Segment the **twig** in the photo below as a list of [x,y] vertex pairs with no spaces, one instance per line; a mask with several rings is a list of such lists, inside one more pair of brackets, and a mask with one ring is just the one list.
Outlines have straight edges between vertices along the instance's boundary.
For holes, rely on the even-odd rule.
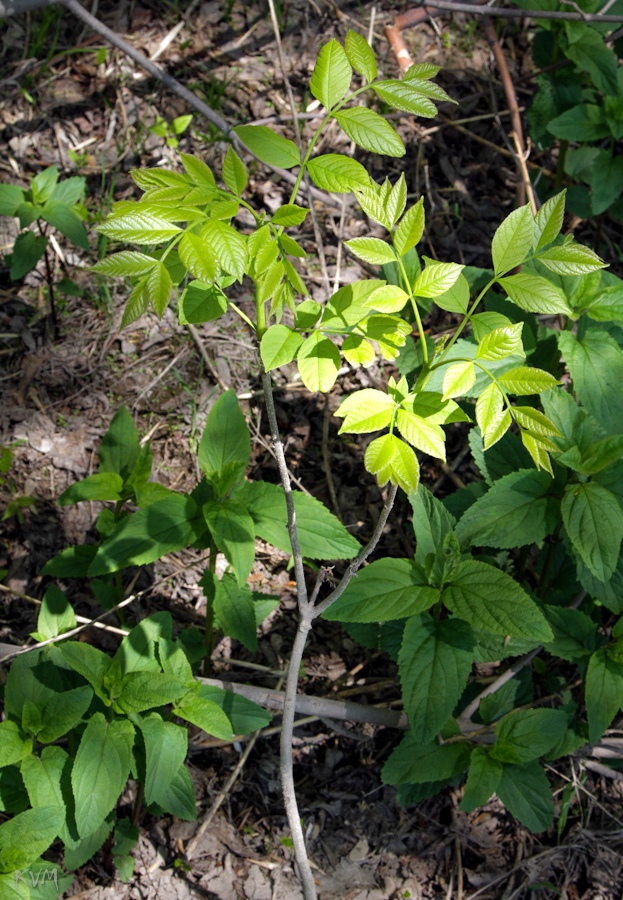
[[[339,720],[356,722],[400,729],[405,730],[408,726],[407,714],[384,707],[369,706],[346,700],[335,700],[296,693],[295,702],[295,712],[301,715],[311,715]],[[285,700],[285,692],[273,689],[218,679],[197,678],[196,680],[207,685],[220,688],[245,697],[266,708],[279,712],[283,711]]]
[[[131,595],[93,619],[88,619],[81,625],[64,633],[22,649],[3,657],[0,662],[4,664],[23,654],[72,637],[90,627],[96,625],[113,613],[127,606],[136,600],[141,598],[169,580],[170,576],[164,576],[145,589]],[[179,572],[198,564],[196,560],[177,570]],[[6,586],[0,585],[0,589],[7,590]]]
[[525,201],[525,185],[522,176],[522,170],[519,159],[524,159],[525,148],[521,118],[519,112],[519,108],[514,87],[502,48],[498,39],[496,31],[490,19],[486,18],[483,21],[483,27],[498,68],[502,82],[504,91],[511,116],[513,134],[516,138],[518,145],[516,165],[518,170],[517,195],[517,206],[523,206]]
[[229,388],[218,372],[207,351],[202,338],[197,329],[194,325],[190,324],[188,326],[189,332],[196,344],[205,363],[213,377],[219,385],[224,391]]
[[596,761],[588,759],[590,760],[583,760],[583,764],[585,768],[603,777],[618,781],[623,783],[623,773]]
[[329,424],[331,416],[331,411],[329,401],[329,392],[325,396],[325,404],[323,416],[322,443],[322,452],[323,466],[325,473],[329,494],[334,511],[340,522],[342,519],[333,477],[329,449]]
[[314,607],[313,612],[314,619],[321,615],[341,596],[352,579],[369,556],[374,552],[382,534],[395,501],[398,488],[393,484],[389,490],[388,496],[378,520],[372,536],[367,544],[348,567],[340,582],[328,597]]
[[283,798],[292,838],[294,851],[305,900],[316,900],[315,884],[308,857],[296,797],[293,768],[292,743],[299,673],[307,636],[312,625],[313,617],[312,608],[309,603],[303,565],[303,560],[297,533],[296,518],[291,483],[277,421],[270,373],[263,373],[262,380],[268,419],[281,482],[285,493],[287,513],[287,525],[292,549],[297,589],[297,602],[299,614],[299,623],[288,667],[283,709],[283,719],[280,746],[280,768]]
[[238,762],[223,789],[220,791],[210,809],[208,815],[204,818],[194,836],[185,849],[185,857],[190,860],[201,838],[212,822],[219,809],[241,772],[251,752],[262,732],[258,731],[252,736]]
[[619,24],[623,23],[623,16],[577,13],[570,12],[505,8],[485,5],[481,6],[472,3],[452,2],[452,0],[426,0],[425,4],[419,3],[416,8],[427,7],[449,11],[467,13],[475,15],[517,19],[523,18],[561,20],[566,21],[605,22]]
[[[94,31],[130,58],[138,65],[176,94],[214,125],[237,146],[244,147],[250,154],[254,155],[235,134],[231,125],[207,104],[167,72],[148,58],[127,41],[86,10],[78,0],[56,0]],[[54,5],[54,0],[17,0],[4,3],[0,0],[0,18],[43,6]],[[308,196],[313,196],[334,207],[340,204],[332,196],[312,186],[301,185],[301,190],[305,187],[309,191]],[[295,184],[296,176],[291,172],[264,163],[283,180],[290,184]]]
[[[462,712],[457,721],[463,733],[481,727],[471,721],[473,716],[479,708],[481,701],[486,697],[496,692],[536,657],[543,649],[543,644],[519,659],[480,693]],[[586,591],[580,591],[568,608],[577,609],[586,597]]]
[[536,198],[529,175],[526,163],[527,158],[525,149],[522,149],[521,143],[519,137],[514,130],[512,135],[516,150],[518,163],[525,188],[531,207],[533,216],[536,216],[538,209]]

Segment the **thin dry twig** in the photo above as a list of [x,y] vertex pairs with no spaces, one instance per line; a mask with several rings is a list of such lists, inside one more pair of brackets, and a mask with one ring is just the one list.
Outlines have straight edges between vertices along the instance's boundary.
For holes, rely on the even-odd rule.
[[[18,650],[5,656],[0,660],[0,664],[6,664],[12,659],[32,651],[75,636],[90,627],[95,626],[113,613],[125,607],[146,595],[169,580],[170,576],[164,576],[146,588],[126,598],[93,619],[87,619],[81,624],[75,628],[46,640]],[[177,570],[180,572],[199,564],[208,557],[201,560],[193,562]],[[0,589],[13,593],[4,586],[0,584]],[[15,595],[22,596],[28,599],[26,595]]]
[[485,5],[481,6],[471,3],[453,2],[453,0],[425,0],[425,2],[416,3],[416,7],[428,7],[445,10],[451,12],[458,12],[467,13],[479,16],[491,16],[503,18],[516,18],[549,19],[553,20],[593,22],[623,24],[623,16],[596,13],[592,14],[573,12],[505,8]]
[[[456,720],[463,733],[480,728],[480,726],[472,722],[472,718],[478,709],[482,700],[496,692],[508,682],[536,657],[544,649],[541,645],[517,660],[494,681],[485,688],[463,711]],[[580,591],[568,608],[577,609],[586,597],[586,591]]]
[[[218,794],[207,815],[203,820],[186,848],[185,853],[187,859],[191,858],[201,838],[210,825],[219,809],[222,804],[241,773],[250,754],[257,741],[262,736],[262,730],[259,730],[253,735],[226,783],[222,790]],[[277,691],[283,683],[283,676],[278,681]]]

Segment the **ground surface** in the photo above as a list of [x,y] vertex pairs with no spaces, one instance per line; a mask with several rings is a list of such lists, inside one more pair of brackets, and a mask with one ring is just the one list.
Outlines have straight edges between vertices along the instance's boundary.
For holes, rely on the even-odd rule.
[[[21,595],[40,597],[47,583],[38,575],[44,563],[66,546],[91,537],[100,504],[58,508],[54,500],[71,482],[94,471],[98,443],[121,402],[132,411],[141,434],[151,436],[157,480],[179,490],[192,488],[198,478],[194,453],[208,410],[224,386],[232,386],[243,400],[255,438],[250,477],[277,478],[260,404],[252,341],[232,318],[200,327],[200,341],[192,341],[169,309],[161,321],[148,314],[121,333],[118,328],[127,288],[98,282],[85,269],[97,256],[97,237],[91,229],[92,255],[65,246],[51,260],[58,279],[69,275],[80,287],[80,296],[57,296],[61,334],[51,342],[43,268],[14,286],[0,267],[1,444],[18,441],[10,480],[1,488],[0,509],[16,495],[36,497],[35,507],[2,523],[0,567],[8,569],[0,612],[0,640],[20,644],[34,628],[37,608]],[[378,772],[397,738],[394,732],[366,727],[335,731],[333,724],[315,720],[296,729],[296,779],[321,897],[366,900],[405,898],[615,898],[622,893],[620,784],[585,782],[567,765],[551,775],[559,794],[571,778],[578,793],[564,834],[529,835],[495,802],[471,817],[458,812],[459,794],[451,791],[407,811],[397,807],[394,789],[381,786]],[[46,12],[7,20],[0,28],[0,180],[22,182],[48,164],[88,177],[87,203],[94,224],[114,200],[137,195],[128,171],[140,165],[177,165],[174,152],[147,129],[160,115],[168,121],[190,110],[112,48],[98,63],[99,41],[66,13]],[[425,252],[435,258],[487,266],[487,247],[498,223],[513,207],[517,175],[505,145],[505,101],[486,41],[466,20],[441,20],[406,34],[414,58],[443,65],[440,81],[460,107],[441,106],[442,120],[396,119],[409,150],[403,161],[370,160],[375,178],[406,173],[411,196],[425,195],[427,214]],[[198,824],[147,819],[136,854],[136,876],[127,886],[115,879],[102,853],[78,873],[69,895],[94,898],[203,896],[223,900],[296,900],[300,895],[294,875],[278,781],[277,728],[259,737],[187,866],[175,865]],[[256,3],[96,2],[96,15],[151,56],[180,21],[183,25],[158,61],[207,100],[229,121],[272,123],[291,135],[289,111],[268,14]],[[362,474],[360,445],[337,437],[337,422],[329,415],[352,386],[372,386],[381,375],[375,368],[346,376],[325,402],[278,374],[277,409],[293,474],[364,540],[383,502],[374,481]],[[310,693],[382,703],[396,700],[395,666],[385,656],[363,650],[335,625],[321,624],[307,647],[304,689]],[[252,577],[258,589],[278,594],[282,604],[253,656],[226,639],[216,648],[216,672],[273,687],[294,635],[292,586],[284,559],[265,547]],[[353,26],[367,33],[372,4],[293,1],[281,3],[284,49],[295,96],[305,107],[315,52],[324,40]],[[144,602],[145,613],[168,607],[178,621],[201,621],[200,559],[192,550],[164,560],[139,575],[138,588],[169,575]],[[197,789],[199,823],[208,815],[244,750],[192,733],[190,763]],[[341,208],[318,208],[330,277],[335,278],[340,242],[369,228],[351,204]],[[513,27],[507,30],[505,46],[521,102],[532,95],[532,67],[526,37]],[[455,478],[474,478],[460,428],[449,441],[457,475],[427,465],[424,482],[443,493]],[[180,147],[219,163],[227,146],[198,114]],[[385,2],[375,6],[375,46],[388,75],[399,72],[382,31],[405,8]],[[252,164],[251,194],[258,207],[272,209],[284,203],[284,190],[262,168]],[[400,507],[385,549],[400,556],[413,550],[406,505]],[[75,580],[65,585],[77,612],[88,617],[99,611],[86,586]],[[359,264],[341,254],[339,272],[342,283],[361,277]],[[9,252],[15,235],[11,222],[1,220],[0,254]],[[323,149],[349,152],[345,137],[329,132]],[[324,298],[319,269],[310,263],[313,295]],[[578,237],[595,246],[592,224],[576,223]],[[601,238],[611,248],[618,237],[606,221]],[[299,240],[314,254],[311,228]],[[241,288],[237,300],[243,309],[252,297]],[[470,119],[457,129],[447,122]]]

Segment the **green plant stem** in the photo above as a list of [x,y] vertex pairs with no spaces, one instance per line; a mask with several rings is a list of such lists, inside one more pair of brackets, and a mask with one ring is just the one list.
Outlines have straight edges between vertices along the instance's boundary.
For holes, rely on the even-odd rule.
[[230,307],[234,310],[245,323],[249,325],[253,332],[256,332],[256,326],[252,321],[234,302],[227,298],[227,302]]
[[331,113],[328,113],[323,119],[320,125],[312,137],[300,166],[289,200],[290,204],[295,203],[307,165],[312,152],[323,129],[331,117]]
[[471,306],[452,337],[447,344],[441,354],[439,362],[443,362],[448,352],[458,339],[463,330],[470,320],[475,310],[486,294],[496,281],[495,277],[488,282],[478,295]]
[[137,791],[133,809],[131,819],[132,825],[137,826],[139,821],[143,806],[144,796],[144,783],[138,782]]
[[402,258],[398,256],[397,261],[404,283],[408,290],[410,300],[416,321],[417,327],[422,349],[423,363],[427,370],[429,362],[428,349],[423,324],[420,313]]

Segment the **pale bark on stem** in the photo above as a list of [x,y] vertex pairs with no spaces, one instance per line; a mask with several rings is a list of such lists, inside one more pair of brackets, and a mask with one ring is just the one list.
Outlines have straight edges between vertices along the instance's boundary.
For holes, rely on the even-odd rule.
[[287,525],[292,549],[297,589],[297,601],[299,616],[299,623],[287,670],[280,747],[280,770],[284,804],[290,828],[294,851],[305,900],[316,900],[316,889],[306,849],[304,835],[300,819],[294,783],[292,745],[298,686],[298,678],[306,641],[313,619],[312,608],[309,602],[304,572],[303,560],[297,533],[295,509],[291,483],[277,421],[270,373],[263,373],[262,378],[265,402],[275,457],[285,494],[287,514]]
[[352,579],[369,556],[374,552],[382,534],[395,501],[398,488],[396,485],[392,485],[389,491],[388,496],[378,520],[373,534],[368,543],[348,567],[340,582],[328,597],[314,607],[313,615],[314,619],[323,613],[341,596]]
[[290,828],[294,851],[305,900],[316,900],[317,896],[316,888],[307,852],[296,795],[294,779],[292,746],[298,687],[298,679],[308,634],[311,629],[313,620],[311,609],[308,604],[300,613],[299,623],[289,662],[285,690],[280,747],[280,771],[284,804]]
[[308,597],[304,574],[303,560],[297,533],[296,516],[291,482],[276,416],[271,377],[269,373],[262,373],[262,383],[273,448],[281,482],[284,489],[287,513],[287,526],[292,549],[296,583],[297,587],[297,599],[300,613],[308,607]]

